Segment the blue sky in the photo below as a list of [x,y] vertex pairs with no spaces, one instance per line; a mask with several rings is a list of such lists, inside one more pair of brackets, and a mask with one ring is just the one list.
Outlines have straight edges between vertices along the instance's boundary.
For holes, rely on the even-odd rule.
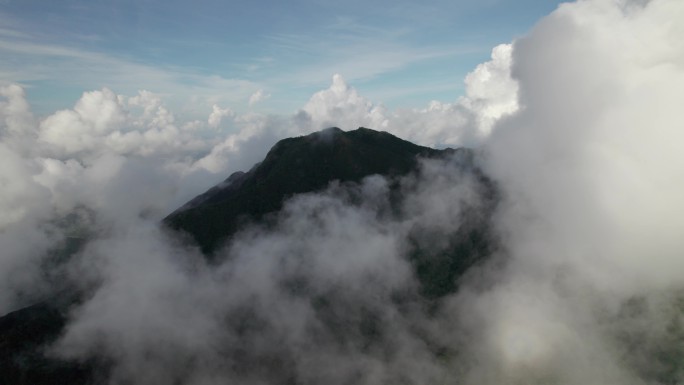
[[[339,73],[365,96],[391,108],[420,107],[432,100],[454,101],[463,91],[462,78],[478,64],[487,60],[494,45],[508,42],[529,30],[539,18],[555,9],[560,0],[450,0],[377,2],[354,0],[343,1],[299,0],[287,2],[263,0],[244,2],[208,0],[191,1],[125,0],[0,0],[0,83],[18,83],[24,86],[35,113],[44,114],[73,105],[82,92],[107,87],[120,94],[133,95],[141,88],[157,93],[189,115],[205,115],[214,103],[240,111],[257,110],[261,112],[289,113],[302,106],[311,94],[328,86],[333,74]],[[250,96],[260,90],[266,97],[258,103],[249,105]]]

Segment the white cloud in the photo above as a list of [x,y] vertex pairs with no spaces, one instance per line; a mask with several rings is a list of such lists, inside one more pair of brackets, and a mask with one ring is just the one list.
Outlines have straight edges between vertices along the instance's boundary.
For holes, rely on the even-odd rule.
[[4,121],[3,126],[4,130],[0,132],[1,136],[7,138],[7,136],[16,137],[30,135],[34,122],[34,118],[31,112],[30,107],[25,98],[25,92],[21,87],[15,84],[0,87],[0,94],[5,100],[0,103],[0,116]]
[[344,129],[352,129],[362,126],[379,130],[384,130],[416,143],[429,146],[450,146],[454,147],[478,145],[489,136],[494,125],[498,120],[518,110],[517,81],[511,78],[511,45],[499,45],[492,50],[492,60],[480,65],[466,77],[466,95],[451,103],[434,101],[425,108],[390,111],[381,104],[377,104],[360,95],[356,89],[348,85],[340,75],[334,75],[331,86],[327,89],[314,94],[301,111],[298,118],[301,125],[317,129],[333,126],[338,126]]
[[[492,170],[500,180],[511,184],[511,190],[525,194],[518,197],[564,239],[554,239],[579,258],[607,258],[622,269],[631,265],[643,277],[648,271],[637,256],[654,235],[645,228],[657,229],[659,244],[674,246],[668,230],[682,226],[679,215],[669,215],[684,209],[676,197],[684,188],[679,177],[684,171],[684,159],[673,145],[683,135],[677,124],[677,100],[684,81],[683,62],[679,62],[684,46],[679,41],[684,29],[659,26],[684,10],[668,1],[653,2],[627,15],[618,5],[609,2],[595,1],[566,5],[538,25],[530,35],[516,43],[514,72],[521,85],[522,112],[497,128],[491,142]],[[668,251],[654,249],[649,258],[648,269],[661,269],[657,281],[663,282],[677,259],[667,259]],[[612,249],[611,243],[622,245],[631,244],[631,249]],[[522,188],[533,184],[536,189]],[[582,61],[571,60],[580,56]]]
[[[519,84],[520,111],[498,123],[486,145],[489,172],[505,192],[498,224],[511,258],[497,288],[484,295],[486,305],[476,304],[492,343],[482,357],[504,359],[511,342],[503,335],[497,337],[496,330],[511,330],[525,336],[529,347],[516,350],[512,367],[493,364],[488,373],[497,373],[490,381],[499,383],[502,379],[552,375],[562,383],[587,383],[597,381],[608,384],[657,383],[647,372],[662,364],[651,351],[643,356],[629,353],[625,336],[654,331],[643,349],[666,349],[660,346],[662,328],[679,310],[662,310],[655,305],[681,293],[684,281],[678,273],[684,266],[681,254],[684,244],[676,229],[684,228],[682,196],[684,189],[684,155],[674,144],[683,140],[677,103],[684,95],[684,30],[672,21],[684,18],[684,3],[673,1],[654,1],[638,6],[599,0],[565,4],[513,45],[513,75]],[[648,303],[640,314],[624,314],[626,303],[640,298]],[[641,318],[641,326],[630,317]],[[585,342],[577,346],[577,337]]]
[[427,108],[398,111],[389,124],[390,131],[395,132],[408,139],[429,146],[478,146],[489,136],[495,123],[500,119],[517,111],[518,107],[517,82],[511,76],[511,45],[503,44],[493,48],[491,61],[480,64],[465,77],[466,95],[451,103],[432,101]]
[[110,90],[105,88],[101,91],[86,92],[76,104],[73,110],[66,110],[60,111],[50,116],[41,123],[41,131],[38,137],[41,141],[61,150],[66,154],[79,152],[90,149],[96,145],[96,141],[105,137],[114,132],[119,132],[126,118],[122,100]]
[[265,93],[261,88],[254,93],[250,96],[249,101],[249,106],[252,106],[258,103],[271,97],[271,95],[267,93]]
[[489,135],[493,126],[502,116],[509,115],[517,111],[519,107],[517,95],[518,87],[517,81],[511,77],[512,58],[511,53],[513,47],[509,44],[502,44],[492,49],[491,61],[479,65],[465,77],[466,91],[466,96],[460,99],[459,103],[469,110],[473,111],[476,117],[479,135],[485,137]]
[[228,108],[222,109],[216,105],[212,105],[212,112],[208,119],[208,123],[210,127],[214,128],[218,128],[221,123],[221,120],[225,117],[233,117],[234,115],[233,111]]
[[359,95],[355,89],[347,85],[341,75],[335,74],[329,89],[318,92],[311,97],[302,110],[305,115],[305,120],[309,120],[313,129],[317,130],[333,126],[337,126],[345,130],[354,129],[360,126],[382,129],[387,126],[386,111],[382,105],[376,105]]

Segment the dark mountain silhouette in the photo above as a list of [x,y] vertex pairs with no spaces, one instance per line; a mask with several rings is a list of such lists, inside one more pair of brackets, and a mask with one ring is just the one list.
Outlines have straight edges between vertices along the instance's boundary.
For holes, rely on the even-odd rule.
[[321,190],[334,180],[342,182],[356,182],[369,175],[404,175],[415,168],[418,157],[436,157],[454,150],[438,150],[416,145],[385,132],[380,132],[365,128],[345,132],[338,128],[330,128],[306,136],[281,140],[268,153],[264,161],[256,165],[248,173],[236,172],[221,184],[200,195],[163,220],[174,230],[181,230],[191,235],[205,254],[211,254],[231,235],[235,233],[245,222],[261,220],[265,215],[278,211],[286,199],[296,194]]
[[[466,222],[448,235],[448,242],[439,247],[424,247],[431,240],[425,229],[415,228],[410,232],[408,242],[412,245],[409,256],[421,285],[420,294],[428,305],[437,303],[440,297],[455,290],[458,279],[465,271],[491,253],[494,246],[488,231],[489,217],[497,201],[494,187],[475,165],[472,152],[464,149],[437,150],[416,145],[387,133],[363,128],[347,132],[334,127],[310,135],[282,140],[271,149],[264,160],[247,172],[234,173],[222,183],[193,199],[164,219],[163,223],[171,230],[188,234],[191,241],[196,243],[210,261],[215,261],[217,249],[248,223],[268,224],[289,197],[299,194],[322,190],[332,182],[355,183],[370,175],[381,174],[393,181],[393,205],[399,206],[402,201],[399,178],[416,171],[420,158],[454,157],[457,161],[454,167],[475,177],[486,205],[465,209]],[[81,362],[60,361],[45,354],[45,348],[60,336],[66,324],[69,309],[78,304],[81,292],[47,300],[0,317],[0,383],[17,384],[47,384],[56,382],[74,384],[96,383],[94,375],[106,373],[106,365],[99,361]],[[335,314],[341,314],[334,292],[325,298],[319,298],[316,309],[321,319],[328,319],[329,328],[336,328]],[[358,332],[371,343],[379,338],[378,326],[372,315],[359,318]],[[287,363],[281,356],[273,359],[275,372],[283,370],[283,378],[287,376]],[[245,368],[257,365],[242,353],[236,352],[236,359],[245,360]],[[350,330],[347,325],[332,332],[342,337]]]
[[6,384],[47,385],[59,383],[70,384],[88,384],[93,382],[95,369],[98,365],[93,362],[75,362],[58,359],[51,356],[48,350],[49,346],[58,339],[67,323],[67,311],[73,303],[70,299],[57,297],[21,309],[0,317],[0,384]]
[[[297,194],[322,190],[333,181],[346,182],[357,182],[370,175],[379,174],[390,178],[403,176],[416,170],[420,158],[458,157],[454,170],[472,174],[480,183],[479,189],[485,203],[482,207],[466,209],[467,221],[448,237],[448,245],[438,249],[424,246],[425,240],[430,238],[423,229],[416,229],[410,234],[412,246],[411,258],[425,295],[430,298],[436,298],[455,290],[456,278],[490,251],[493,246],[488,231],[489,216],[496,202],[495,188],[474,163],[472,151],[467,149],[450,149],[438,150],[417,145],[387,133],[364,128],[346,132],[338,128],[331,128],[305,136],[280,140],[268,153],[265,159],[247,172],[236,172],[220,184],[193,199],[164,219],[164,223],[173,229],[189,234],[209,260],[215,260],[214,252],[237,231],[251,223],[268,223],[270,214],[277,213],[287,199]],[[394,205],[399,206],[402,199],[400,191],[394,191]],[[399,190],[396,182],[392,189]]]

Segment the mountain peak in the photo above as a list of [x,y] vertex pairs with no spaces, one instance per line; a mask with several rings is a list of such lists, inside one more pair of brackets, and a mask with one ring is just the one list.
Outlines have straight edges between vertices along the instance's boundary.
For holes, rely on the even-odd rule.
[[304,136],[284,139],[271,148],[264,160],[245,173],[234,173],[222,183],[195,198],[166,218],[164,222],[172,228],[183,231],[191,235],[205,254],[210,255],[226,240],[241,228],[245,221],[257,220],[267,214],[278,211],[286,199],[296,194],[323,190],[332,180],[357,182],[369,175],[377,174],[389,176],[406,174],[416,167],[418,157],[434,157],[446,152],[417,145],[390,134],[362,127],[351,131],[344,131],[336,126]]

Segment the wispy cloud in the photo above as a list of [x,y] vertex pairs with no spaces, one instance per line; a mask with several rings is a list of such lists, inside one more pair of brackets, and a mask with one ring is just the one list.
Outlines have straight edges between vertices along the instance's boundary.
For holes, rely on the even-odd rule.
[[58,87],[75,87],[83,89],[110,87],[120,92],[132,94],[142,89],[154,89],[159,93],[174,97],[181,96],[186,100],[190,99],[211,101],[241,105],[246,105],[251,95],[262,87],[258,84],[245,79],[227,78],[217,74],[208,74],[172,65],[157,65],[141,62],[134,59],[91,50],[46,42],[35,36],[19,31],[5,29],[0,32],[0,54],[4,59],[0,64],[0,83],[29,83],[40,81],[50,82]]
[[353,81],[366,80],[386,74],[418,64],[437,59],[488,51],[491,47],[481,47],[473,45],[437,45],[421,47],[403,43],[396,37],[401,36],[402,32],[397,32],[391,37],[360,33],[332,36],[328,39],[320,39],[305,35],[279,35],[271,36],[271,40],[277,49],[307,58],[303,65],[292,73],[288,73],[286,78],[277,79],[282,82],[288,81],[299,84],[320,84],[328,79],[331,73],[342,73],[348,79]]

